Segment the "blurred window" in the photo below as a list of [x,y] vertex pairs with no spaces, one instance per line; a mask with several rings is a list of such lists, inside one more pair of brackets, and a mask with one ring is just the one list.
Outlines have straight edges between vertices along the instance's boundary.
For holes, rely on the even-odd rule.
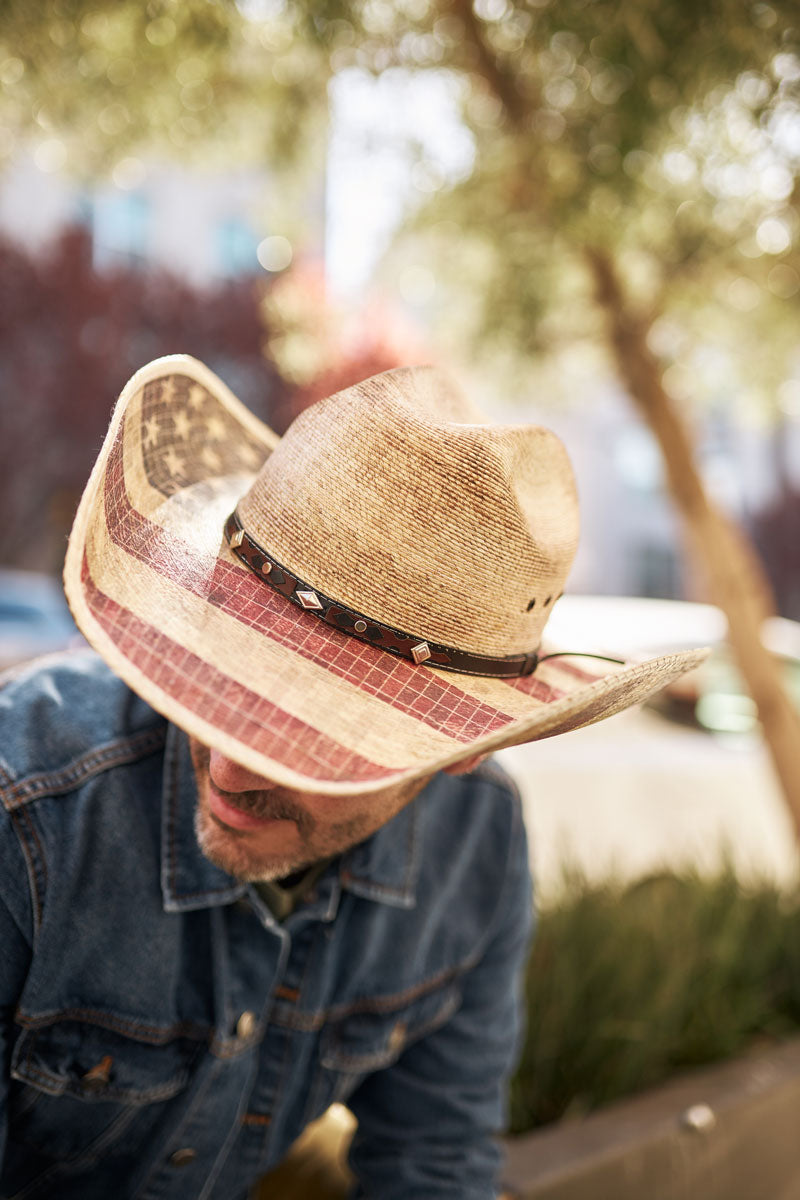
[[239,216],[229,216],[218,222],[215,229],[216,249],[216,257],[218,269],[223,276],[232,277],[257,272],[259,268],[257,253],[259,239],[248,222]]
[[149,197],[141,190],[99,196],[94,199],[91,223],[93,237],[95,266],[99,268],[117,265],[121,262],[131,265],[142,265],[147,256],[151,216],[151,203]]
[[649,430],[633,424],[619,433],[615,440],[613,452],[614,464],[620,478],[627,489],[636,493],[639,497],[658,494],[663,488],[663,465],[658,445]]
[[680,575],[676,554],[671,545],[650,543],[636,546],[631,550],[633,587],[634,594],[644,597],[670,599],[677,598],[680,594]]

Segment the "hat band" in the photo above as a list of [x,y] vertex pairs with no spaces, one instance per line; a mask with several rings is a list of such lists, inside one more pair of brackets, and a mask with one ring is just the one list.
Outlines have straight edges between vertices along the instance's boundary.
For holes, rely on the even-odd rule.
[[242,526],[235,509],[226,520],[224,531],[229,546],[239,559],[257,576],[295,605],[316,616],[337,629],[399,657],[403,657],[418,665],[423,663],[459,673],[493,677],[516,677],[531,674],[538,664],[538,651],[502,657],[483,655],[436,643],[396,629],[352,609],[322,594],[294,575],[268,553]]

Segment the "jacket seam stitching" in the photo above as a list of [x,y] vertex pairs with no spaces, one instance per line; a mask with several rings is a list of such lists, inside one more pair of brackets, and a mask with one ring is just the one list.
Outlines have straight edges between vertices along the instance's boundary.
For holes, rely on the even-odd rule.
[[316,1032],[325,1025],[353,1015],[369,1014],[384,1015],[426,995],[440,987],[454,982],[471,969],[479,959],[480,954],[470,956],[455,967],[449,967],[419,984],[402,992],[380,997],[365,998],[307,1014],[296,1012],[280,1016],[276,1013],[272,1019],[272,1023],[292,1028],[304,1032]]
[[68,1008],[37,1017],[24,1015],[19,1009],[15,1015],[15,1021],[24,1028],[34,1031],[45,1028],[66,1020],[82,1020],[117,1033],[139,1039],[154,1045],[162,1045],[177,1037],[186,1037],[192,1040],[207,1041],[211,1030],[189,1022],[180,1022],[165,1028],[143,1024],[116,1018],[99,1010],[83,1008]]
[[[337,1041],[334,1033],[331,1039],[331,1043],[321,1055],[321,1062],[324,1067],[334,1070],[341,1069],[352,1071],[372,1070],[396,1061],[396,1057],[385,1049],[367,1054],[348,1053],[337,1048],[342,1043]],[[430,1034],[444,1027],[459,1009],[461,998],[456,992],[446,996],[440,1008],[418,1026],[408,1030],[408,1037],[402,1048],[402,1052]]]
[[[307,954],[301,977],[298,982],[298,997],[296,1003],[300,1000],[305,982],[312,972],[312,967],[316,968],[318,961],[324,961],[325,942],[328,938],[328,930],[320,924]],[[306,1124],[312,1119],[318,1102],[317,1098],[323,1084],[318,1070],[307,1094],[304,1120]],[[284,1085],[288,1056],[284,1055],[279,1083],[275,1090],[276,1104]],[[292,1042],[291,1034],[296,1031],[291,1024],[283,1025],[279,1020],[275,1024],[286,1031],[287,1050]],[[291,961],[291,954],[284,975],[285,980]]]
[[166,733],[162,726],[134,735],[123,742],[115,742],[101,748],[92,750],[60,770],[31,776],[0,790],[0,797],[9,812],[45,795],[51,796],[71,791],[106,770],[135,761],[162,748]]
[[39,872],[37,864],[37,857],[30,841],[35,842],[43,876],[43,883],[46,883],[46,869],[41,844],[30,819],[30,814],[21,808],[19,811],[11,811],[9,815],[15,829],[21,850],[27,866],[33,921],[33,938],[36,939],[41,927],[43,911],[43,899],[39,883]]

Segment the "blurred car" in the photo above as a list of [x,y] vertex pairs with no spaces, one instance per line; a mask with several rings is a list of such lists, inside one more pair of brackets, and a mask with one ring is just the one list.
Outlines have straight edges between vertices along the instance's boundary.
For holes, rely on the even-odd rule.
[[0,567],[0,671],[38,656],[72,646],[84,644],[67,606],[59,579],[35,572]]
[[[546,640],[565,648],[635,659],[702,645],[711,646],[712,652],[707,661],[652,697],[647,703],[648,707],[675,721],[716,733],[749,733],[757,727],[756,707],[746,690],[726,641],[727,621],[721,610],[710,604],[646,598],[566,595],[559,601],[547,625]],[[800,623],[774,616],[762,623],[762,642],[781,665],[787,691],[800,710]]]

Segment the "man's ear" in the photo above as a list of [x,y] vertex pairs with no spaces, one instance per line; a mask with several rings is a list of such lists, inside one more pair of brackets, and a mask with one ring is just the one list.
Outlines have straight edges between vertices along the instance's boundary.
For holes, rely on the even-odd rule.
[[470,772],[488,757],[488,752],[473,755],[443,768],[444,772],[451,775],[457,775]]

